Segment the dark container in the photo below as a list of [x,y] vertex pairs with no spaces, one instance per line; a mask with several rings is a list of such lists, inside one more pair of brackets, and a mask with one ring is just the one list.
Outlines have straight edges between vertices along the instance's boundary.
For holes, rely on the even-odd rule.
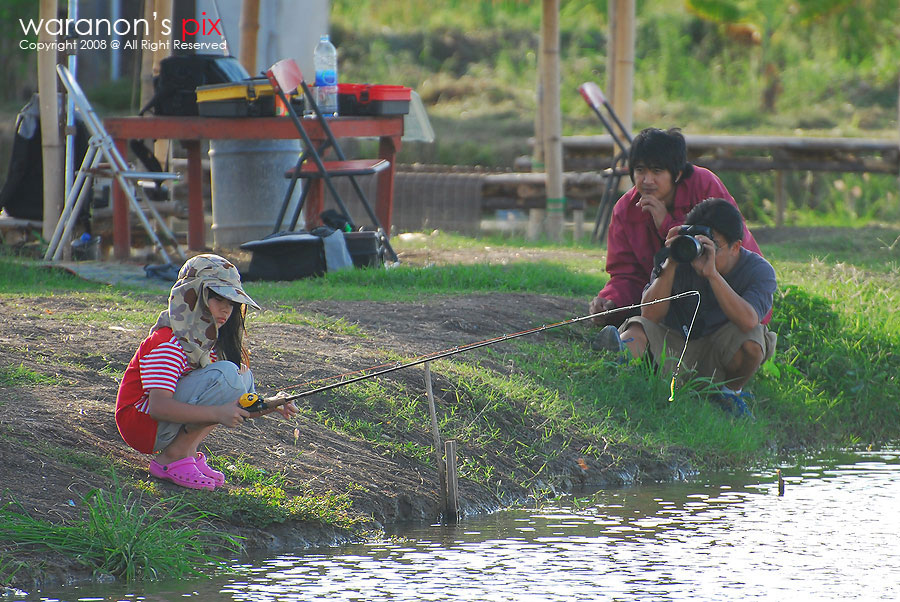
[[344,233],[344,237],[348,251],[355,267],[374,267],[383,265],[383,248],[376,232],[372,231],[360,231]]
[[153,78],[154,96],[140,112],[142,114],[152,107],[154,115],[194,116],[199,115],[196,90],[198,86],[241,81],[251,77],[236,57],[206,54],[178,55],[168,57],[160,61],[159,74]]
[[247,281],[258,280],[270,281],[277,280],[291,280],[324,275],[326,271],[326,264],[323,241],[320,237],[303,232],[274,235],[263,239],[242,244],[241,249],[252,251],[252,255],[249,267],[244,277]]

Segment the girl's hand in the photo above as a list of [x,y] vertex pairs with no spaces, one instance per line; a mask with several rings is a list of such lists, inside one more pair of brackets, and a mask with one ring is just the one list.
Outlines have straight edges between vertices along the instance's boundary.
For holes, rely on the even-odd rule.
[[229,428],[234,428],[243,424],[246,419],[251,415],[238,404],[238,399],[232,404],[225,404],[221,406],[217,406],[220,415],[217,422]]
[[293,402],[289,402],[277,408],[276,407],[276,411],[281,414],[284,419],[290,419],[298,413],[298,409]]
[[249,371],[249,367],[247,364],[241,363],[239,370],[239,373],[242,374],[247,373],[245,372]]

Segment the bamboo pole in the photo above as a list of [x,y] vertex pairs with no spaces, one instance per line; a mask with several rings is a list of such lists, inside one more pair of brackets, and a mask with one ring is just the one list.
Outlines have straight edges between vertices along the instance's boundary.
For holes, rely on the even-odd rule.
[[[543,36],[539,36],[537,60],[536,95],[536,108],[534,116],[534,137],[532,167],[532,172],[543,174],[545,170],[544,160],[543,129],[543,105],[544,101],[543,78],[543,49],[544,45]],[[543,226],[544,214],[544,208],[529,208],[529,219],[526,236],[531,240],[539,238]]]
[[559,6],[559,0],[543,0],[541,35],[543,42],[543,64],[542,68],[543,102],[542,112],[543,120],[543,140],[546,182],[547,205],[546,212],[546,230],[549,237],[554,240],[560,240],[562,236],[565,206],[565,202],[562,175],[563,168],[562,163],[560,91]]
[[[143,108],[149,102],[153,95],[153,52],[148,50],[141,50],[140,55],[140,94],[138,106]],[[145,0],[144,5],[144,17],[150,25],[148,35],[145,41],[149,43],[155,41],[155,30],[153,14],[156,10],[157,0]]]
[[635,0],[609,0],[608,74],[609,81],[607,86],[611,105],[627,129],[631,132],[633,124],[633,93],[635,30]]
[[534,172],[544,172],[543,123],[543,116],[542,112],[544,92],[543,91],[543,36],[539,36],[539,42],[537,58],[537,75],[535,84],[536,90],[536,108],[534,116],[534,136],[532,170]]
[[445,442],[445,455],[447,478],[447,494],[446,517],[447,522],[451,524],[458,522],[459,515],[458,492],[458,483],[456,462],[457,448],[457,440],[449,440]]
[[[56,50],[44,50],[38,52],[37,60],[38,66],[39,103],[41,122],[43,189],[43,212],[42,235],[47,241],[52,237],[61,214],[64,195],[64,148],[61,142],[59,115],[59,102],[56,71],[57,55]],[[39,8],[40,18],[45,21],[57,18],[58,0],[41,0]],[[40,30],[38,38],[39,42],[51,45],[57,41],[57,36],[49,33],[45,27]]]
[[[152,97],[152,79],[159,74],[161,61],[171,55],[171,34],[167,37],[163,34],[162,25],[165,20],[172,21],[173,13],[173,0],[154,0],[146,4],[155,4],[156,19],[149,21],[151,26],[150,35],[156,49],[152,52],[150,66],[150,85]],[[168,156],[171,146],[171,141],[165,140],[157,140],[154,144],[154,155],[162,165],[168,165]],[[140,106],[145,106],[145,102]]]
[[439,489],[441,500],[441,505],[444,509],[448,507],[448,494],[447,490],[445,468],[443,454],[443,445],[441,441],[434,400],[430,362],[424,362],[426,392],[431,420],[434,445],[434,449],[436,465],[439,478]]
[[239,26],[240,30],[240,52],[239,60],[244,67],[251,76],[255,75],[257,71],[257,41],[259,26],[259,16],[260,4],[259,0],[243,0]]
[[785,222],[786,202],[786,188],[784,171],[775,171],[775,186],[776,208],[776,227],[783,227]]

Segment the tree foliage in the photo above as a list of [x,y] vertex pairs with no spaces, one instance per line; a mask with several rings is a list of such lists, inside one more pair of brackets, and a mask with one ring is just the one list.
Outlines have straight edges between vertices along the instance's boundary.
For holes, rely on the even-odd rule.
[[841,57],[857,63],[863,60],[889,36],[896,37],[898,33],[898,18],[900,14],[900,4],[895,0],[795,0],[787,2],[780,0],[686,0],[686,7],[700,17],[718,24],[743,24],[756,26],[770,36],[782,28],[823,28],[832,34],[839,47]]

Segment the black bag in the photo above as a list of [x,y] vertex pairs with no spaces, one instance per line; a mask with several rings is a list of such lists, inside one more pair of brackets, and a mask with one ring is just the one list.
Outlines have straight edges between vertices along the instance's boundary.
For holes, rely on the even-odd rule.
[[337,253],[331,256],[325,246],[325,239],[334,234],[341,236],[349,256],[349,262],[345,265],[359,268],[383,266],[383,247],[379,246],[376,232],[366,231],[345,233],[323,226],[312,231],[284,232],[270,235],[262,239],[243,243],[239,248],[253,252],[248,269],[243,272],[244,281],[254,281],[293,280],[324,275],[327,271],[346,267],[341,261],[333,262],[339,258]]
[[196,98],[196,90],[198,86],[242,81],[251,77],[235,57],[219,55],[198,54],[196,55],[179,55],[167,57],[160,62],[160,72],[154,79],[154,96],[140,111],[141,115],[151,108],[154,115],[181,116],[194,116],[199,115]]
[[[12,217],[39,221],[43,219],[43,164],[39,101],[38,94],[34,94],[29,102],[21,110],[17,116],[16,127],[7,175],[0,194],[0,209],[4,209],[8,215]],[[74,165],[76,169],[80,166],[88,147],[89,134],[80,114],[76,113],[76,128]],[[86,223],[89,216],[89,207],[85,204],[79,217],[80,223]]]
[[244,250],[253,251],[249,267],[243,275],[245,281],[257,281],[293,280],[324,275],[327,270],[324,246],[321,237],[307,232],[286,232],[272,235],[260,240],[244,243],[239,247]]

